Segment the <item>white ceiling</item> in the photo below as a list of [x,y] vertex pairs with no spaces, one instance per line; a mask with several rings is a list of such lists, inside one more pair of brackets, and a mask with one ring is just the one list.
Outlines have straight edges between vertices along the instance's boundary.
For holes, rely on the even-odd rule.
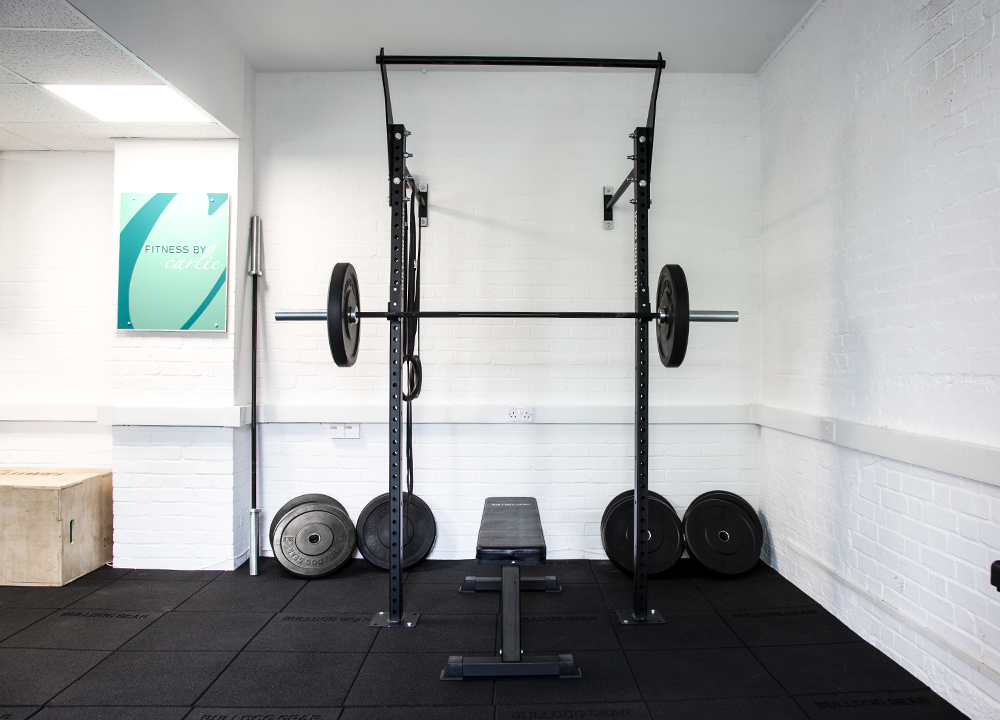
[[65,2],[58,0],[0,0],[0,150],[113,150],[113,137],[233,137],[232,133],[218,123],[180,124],[114,124],[101,122],[40,87],[42,83],[110,84],[164,84],[163,79]]
[[[390,54],[438,54],[653,58],[662,51],[668,72],[755,73],[803,17],[816,0],[445,0],[425,0],[421,3],[384,0],[194,0],[200,38],[216,38],[238,49],[258,72],[375,70],[374,58],[381,46]],[[0,0],[0,150],[112,150],[115,137],[235,137],[223,124],[127,125],[102,123],[37,86],[42,83],[165,84],[165,79],[141,59],[145,52],[139,47],[127,48],[77,10],[69,0]],[[175,0],[100,0],[104,8],[146,28],[161,28],[160,18],[178,7]],[[160,37],[179,53],[187,40]]]
[[668,72],[755,73],[817,0],[423,0],[415,3],[398,0],[206,0],[202,3],[220,30],[232,38],[259,72],[300,71],[373,70],[375,56],[383,45],[387,54],[430,54],[653,58],[662,51]]

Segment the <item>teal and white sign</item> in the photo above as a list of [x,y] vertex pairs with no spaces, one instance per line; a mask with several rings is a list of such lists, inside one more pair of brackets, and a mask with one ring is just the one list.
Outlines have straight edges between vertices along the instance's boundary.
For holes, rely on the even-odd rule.
[[229,195],[225,193],[121,193],[118,298],[118,330],[159,330],[226,331],[227,268],[229,225]]

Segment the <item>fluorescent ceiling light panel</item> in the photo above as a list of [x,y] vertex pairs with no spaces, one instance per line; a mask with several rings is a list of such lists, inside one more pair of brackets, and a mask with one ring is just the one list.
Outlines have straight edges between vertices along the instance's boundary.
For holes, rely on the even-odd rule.
[[205,123],[215,121],[197,106],[166,85],[102,85],[46,84],[43,87],[103,122],[132,123]]

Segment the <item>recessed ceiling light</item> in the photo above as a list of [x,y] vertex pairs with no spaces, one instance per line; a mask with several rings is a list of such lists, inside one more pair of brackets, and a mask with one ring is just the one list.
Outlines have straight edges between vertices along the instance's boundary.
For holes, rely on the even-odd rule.
[[212,118],[194,104],[166,85],[101,85],[45,84],[43,87],[103,122],[134,123],[197,123],[214,122]]

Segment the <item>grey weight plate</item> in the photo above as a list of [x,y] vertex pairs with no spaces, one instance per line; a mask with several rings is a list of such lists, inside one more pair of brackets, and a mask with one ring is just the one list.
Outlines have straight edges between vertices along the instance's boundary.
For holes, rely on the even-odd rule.
[[[684,546],[680,520],[669,501],[657,493],[648,490],[648,509],[649,517],[647,549],[647,574],[652,575],[664,572],[674,565],[681,556]],[[628,490],[613,498],[606,508],[601,524],[601,539],[606,555],[617,568],[627,574],[632,574],[634,566],[633,529],[634,525],[633,490]]]
[[295,506],[308,502],[325,502],[333,505],[339,508],[346,513],[347,512],[343,505],[335,499],[329,496],[322,494],[305,494],[296,497],[285,503],[275,514],[272,519],[269,529],[269,542],[273,542],[274,531],[278,523],[285,514]]
[[360,321],[353,323],[349,322],[347,314],[350,308],[360,308],[360,297],[358,280],[354,267],[349,263],[337,263],[332,271],[328,294],[327,325],[329,345],[335,364],[341,367],[350,367],[356,362],[360,339]]
[[683,518],[684,540],[689,553],[704,566],[719,573],[729,575],[739,575],[752,569],[759,561],[762,542],[762,536],[755,513],[748,513],[743,504],[716,492],[700,495],[688,508]]
[[272,539],[272,547],[275,557],[285,570],[297,576],[312,578],[328,575],[339,569],[353,556],[356,546],[355,528],[348,515],[341,508],[326,502],[307,502],[296,506],[284,514],[277,524]]
[[655,321],[657,344],[659,356],[665,367],[679,367],[685,358],[689,335],[690,311],[688,287],[685,274],[681,266],[668,264],[663,267],[658,278],[656,304],[657,312],[667,314],[667,322]]
[[[391,525],[389,517],[389,495],[385,493],[373,499],[362,511],[358,517],[357,528],[357,545],[363,557],[378,568],[385,570],[389,570],[391,534]],[[408,568],[425,558],[430,551],[436,538],[436,522],[433,514],[429,507],[420,497],[403,492],[402,496],[406,514],[406,520],[403,538],[403,569]]]

